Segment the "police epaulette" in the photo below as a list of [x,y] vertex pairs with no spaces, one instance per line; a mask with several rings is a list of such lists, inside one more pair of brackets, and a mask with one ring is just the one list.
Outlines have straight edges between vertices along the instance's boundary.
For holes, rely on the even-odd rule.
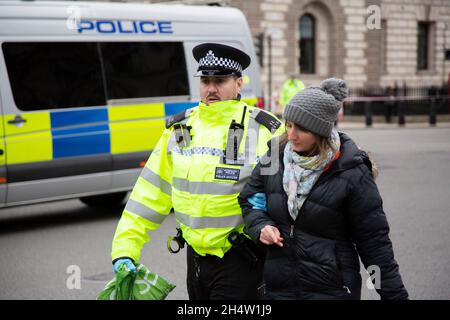
[[170,128],[170,127],[176,123],[180,122],[184,120],[191,115],[191,114],[194,110],[194,108],[190,108],[178,113],[167,118],[166,121],[166,129]]
[[185,119],[186,117],[186,113],[187,112],[183,111],[181,112],[180,112],[167,118],[166,121],[166,129],[170,128],[172,125]]
[[275,131],[281,126],[282,122],[267,112],[261,109],[260,109],[255,119],[257,122],[266,127],[266,128],[272,132]]

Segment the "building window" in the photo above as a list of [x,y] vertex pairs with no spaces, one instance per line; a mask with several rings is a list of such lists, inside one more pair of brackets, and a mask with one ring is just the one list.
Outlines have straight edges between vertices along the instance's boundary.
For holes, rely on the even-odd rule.
[[315,20],[313,16],[309,14],[304,14],[300,19],[299,27],[300,35],[299,48],[300,46],[300,73],[306,73],[311,74],[315,73]]
[[418,35],[417,58],[417,70],[426,70],[430,69],[429,53],[430,47],[429,48],[430,42],[430,32],[431,30],[429,22],[418,22]]

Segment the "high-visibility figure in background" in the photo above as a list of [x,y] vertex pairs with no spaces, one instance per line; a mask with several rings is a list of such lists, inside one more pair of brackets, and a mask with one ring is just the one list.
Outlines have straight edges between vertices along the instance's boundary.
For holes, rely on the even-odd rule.
[[112,257],[115,271],[121,264],[127,264],[131,270],[139,260],[143,245],[150,240],[148,232],[157,229],[173,209],[175,217],[180,226],[182,237],[187,245],[187,288],[190,299],[258,299],[258,288],[262,281],[263,260],[245,250],[255,244],[244,235],[244,223],[241,210],[237,201],[237,196],[244,186],[257,162],[268,151],[268,141],[285,131],[282,124],[274,115],[240,101],[240,93],[243,85],[242,72],[250,63],[250,57],[239,49],[219,44],[206,43],[194,47],[193,54],[199,65],[197,74],[200,78],[200,91],[201,101],[198,106],[167,119],[166,128],[137,181],[117,227],[112,246]]
[[297,78],[295,73],[291,73],[288,79],[283,83],[279,99],[279,103],[282,110],[281,111],[283,112],[286,105],[291,99],[294,95],[305,88],[305,86],[303,82]]

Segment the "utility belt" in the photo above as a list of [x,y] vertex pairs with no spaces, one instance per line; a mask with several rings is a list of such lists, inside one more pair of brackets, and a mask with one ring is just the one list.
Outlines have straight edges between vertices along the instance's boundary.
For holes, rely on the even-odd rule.
[[245,258],[249,260],[250,264],[254,267],[260,262],[264,261],[265,257],[265,253],[263,249],[257,246],[253,241],[248,238],[243,234],[238,232],[232,232],[228,237],[228,239],[232,245],[232,249],[236,250],[240,254]]
[[[229,233],[228,239],[232,246],[230,250],[234,250],[246,259],[248,259],[253,268],[257,263],[263,261],[265,258],[265,253],[263,249],[258,247],[256,244],[241,233],[235,232]],[[167,243],[167,247],[170,253],[178,253],[185,246],[186,242],[182,234],[182,230],[178,227],[176,236],[169,236]]]

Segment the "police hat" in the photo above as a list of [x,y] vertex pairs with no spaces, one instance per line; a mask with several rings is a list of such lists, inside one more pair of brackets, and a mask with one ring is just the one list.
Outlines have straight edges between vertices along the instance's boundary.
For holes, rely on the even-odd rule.
[[240,77],[242,76],[242,71],[249,66],[251,59],[245,52],[233,47],[216,43],[203,43],[193,48],[193,56],[199,64],[196,76],[209,76],[207,77],[229,76],[234,75]]

